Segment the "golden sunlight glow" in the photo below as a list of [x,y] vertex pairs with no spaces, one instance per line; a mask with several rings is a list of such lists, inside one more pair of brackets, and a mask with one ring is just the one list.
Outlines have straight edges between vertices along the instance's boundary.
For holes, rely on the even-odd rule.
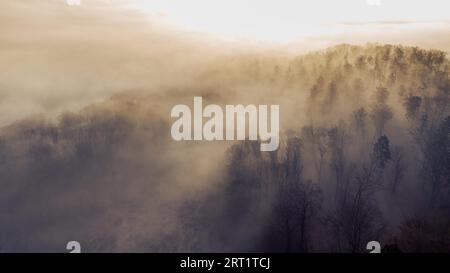
[[235,38],[244,38],[257,39],[281,42],[314,35],[328,35],[348,32],[350,26],[356,26],[363,24],[373,28],[374,23],[397,25],[408,23],[447,21],[450,17],[447,13],[450,7],[449,0],[346,0],[340,1],[328,0],[234,0],[137,0],[132,2],[131,7],[152,14],[158,15],[166,22],[191,31],[203,32]]

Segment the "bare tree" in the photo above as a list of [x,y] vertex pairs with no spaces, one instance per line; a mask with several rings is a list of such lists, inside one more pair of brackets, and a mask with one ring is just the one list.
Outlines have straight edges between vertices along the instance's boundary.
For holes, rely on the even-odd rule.
[[378,238],[385,226],[382,217],[382,212],[378,209],[375,198],[375,193],[380,189],[377,177],[377,164],[372,159],[368,165],[363,165],[360,171],[356,175],[349,186],[349,190],[345,192],[345,196],[335,209],[326,219],[330,226],[335,239],[336,247],[338,251],[342,251],[359,252],[363,251],[366,243],[374,238]]
[[390,192],[395,195],[397,192],[399,185],[403,179],[406,171],[407,166],[404,157],[404,153],[403,149],[399,146],[396,146],[393,150],[392,154],[391,163],[391,174],[392,176],[390,184]]
[[[419,149],[421,156],[421,174],[429,191],[429,199],[428,206],[432,207],[437,204],[442,194],[442,189],[449,186],[449,154],[448,149],[450,140],[449,136],[450,128],[450,118],[443,119],[442,116],[445,112],[446,104],[441,102],[446,99],[433,98],[435,99],[425,99],[422,110],[422,117],[413,123],[410,130],[409,130]],[[450,193],[450,189],[447,191]]]
[[310,236],[312,224],[320,209],[322,201],[322,193],[317,184],[309,180],[305,182],[302,176],[303,164],[301,155],[302,143],[300,138],[295,136],[288,139],[285,148],[282,153],[277,180],[278,190],[278,198],[275,203],[274,212],[274,224],[281,240],[283,243],[283,251],[289,252],[296,251],[307,251],[311,249]]
[[318,184],[321,184],[323,177],[324,168],[325,162],[325,157],[327,153],[328,149],[327,144],[328,146],[328,136],[326,128],[310,126],[305,126],[302,131],[302,135],[305,140],[306,141],[311,144],[312,148],[312,153],[314,161],[314,166],[317,174],[317,178]]
[[381,136],[383,134],[385,126],[388,121],[392,119],[393,115],[391,108],[387,105],[387,101],[389,93],[387,89],[382,87],[378,87],[376,91],[375,96],[375,102],[372,107],[370,116],[374,124],[377,134],[377,136]]
[[328,142],[330,153],[330,166],[335,178],[335,196],[334,194],[336,204],[342,201],[341,198],[346,194],[342,194],[346,189],[346,173],[347,165],[345,152],[347,140],[348,136],[345,129],[345,127],[342,123],[341,125],[333,128],[328,131],[329,142]]

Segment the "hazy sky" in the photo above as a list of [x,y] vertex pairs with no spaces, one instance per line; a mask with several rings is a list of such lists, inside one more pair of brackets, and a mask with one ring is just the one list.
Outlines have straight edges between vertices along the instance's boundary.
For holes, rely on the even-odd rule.
[[213,0],[137,0],[127,5],[155,15],[160,15],[161,19],[185,29],[195,30],[214,33],[231,37],[242,37],[276,41],[287,41],[305,36],[316,35],[338,34],[350,31],[348,27],[351,23],[353,27],[352,31],[360,31],[354,27],[358,24],[366,24],[365,31],[370,30],[366,23],[375,23],[397,25],[401,25],[414,23],[433,24],[439,25],[450,19],[450,2],[446,0],[347,0],[340,1],[330,0],[277,0],[229,0],[225,1]]

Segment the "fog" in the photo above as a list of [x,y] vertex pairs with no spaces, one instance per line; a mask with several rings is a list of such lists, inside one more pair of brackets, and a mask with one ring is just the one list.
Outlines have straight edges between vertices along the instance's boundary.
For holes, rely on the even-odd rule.
[[[449,63],[445,53],[450,51],[449,28],[446,21],[372,21],[334,22],[332,32],[302,33],[293,38],[273,41],[259,36],[231,37],[212,30],[189,29],[167,19],[165,15],[134,7],[123,1],[84,1],[81,6],[72,7],[59,0],[29,1],[18,0],[0,2],[0,159],[0,211],[0,252],[64,252],[67,241],[78,240],[88,252],[196,251],[362,251],[366,240],[375,238],[400,247],[405,251],[448,250],[446,229],[448,220],[437,222],[425,215],[441,216],[448,212],[448,154],[436,148],[448,145],[448,139],[442,138],[448,130]],[[280,104],[281,148],[275,153],[257,153],[252,142],[175,142],[170,135],[170,109],[176,104],[192,104],[193,96],[202,96],[206,104]],[[416,233],[410,222],[430,225],[430,232],[418,244],[407,235]],[[356,199],[362,193],[368,202],[355,205],[367,214],[357,218],[344,200]],[[346,233],[352,220],[364,226],[357,241]],[[280,204],[280,200],[299,200],[315,209],[299,214],[297,201]],[[361,193],[357,187],[370,184],[370,189]],[[282,226],[284,219],[291,219],[293,224]],[[297,224],[303,219],[309,223],[301,228]],[[442,245],[434,244],[436,238],[444,238]],[[298,194],[284,199],[286,192]]]
[[176,85],[181,87],[191,83],[195,75],[204,68],[205,64],[221,56],[260,52],[264,54],[298,54],[342,43],[364,44],[370,42],[417,45],[422,47],[449,51],[449,29],[446,21],[425,23],[417,22],[341,22],[332,27],[337,30],[327,35],[319,34],[305,35],[281,42],[259,39],[255,36],[241,37],[227,37],[217,33],[189,30],[173,23],[169,24],[163,14],[134,9],[123,1],[84,1],[81,6],[71,7],[61,0],[20,1],[2,1],[0,8],[0,67],[2,72],[0,76],[0,125],[5,125],[17,119],[37,114],[54,114],[77,109],[90,103],[105,100],[115,93],[130,90],[152,92],[162,85]]

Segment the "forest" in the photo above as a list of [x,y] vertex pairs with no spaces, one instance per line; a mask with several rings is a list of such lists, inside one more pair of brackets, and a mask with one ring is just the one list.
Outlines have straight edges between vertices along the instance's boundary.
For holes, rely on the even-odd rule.
[[[367,252],[366,243],[379,240],[383,252],[450,252],[450,63],[445,52],[400,45],[369,44],[362,46],[344,44],[301,55],[271,54],[239,54],[220,57],[199,68],[192,83],[182,83],[150,92],[139,90],[121,92],[104,101],[89,105],[78,111],[66,112],[56,117],[36,116],[18,120],[0,129],[0,213],[0,251],[60,251],[68,240],[79,240],[86,252],[127,251],[140,252]],[[202,96],[205,101],[221,104],[255,104],[280,105],[280,146],[275,152],[261,152],[259,141],[205,143],[201,142],[176,142],[170,136],[170,110],[173,105],[191,101],[193,96]]]

